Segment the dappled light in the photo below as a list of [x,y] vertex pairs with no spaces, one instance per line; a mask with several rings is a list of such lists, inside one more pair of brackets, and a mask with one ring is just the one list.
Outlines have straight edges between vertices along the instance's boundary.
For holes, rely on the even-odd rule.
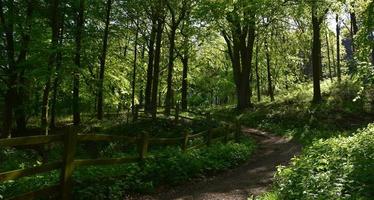
[[285,200],[321,199],[370,200],[374,198],[374,143],[374,0],[47,0],[0,0],[0,199],[23,199],[166,200],[170,199]]

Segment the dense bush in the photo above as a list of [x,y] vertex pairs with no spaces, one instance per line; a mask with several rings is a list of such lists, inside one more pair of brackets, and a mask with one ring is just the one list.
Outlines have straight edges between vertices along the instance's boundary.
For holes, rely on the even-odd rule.
[[280,167],[276,175],[274,191],[268,194],[264,195],[263,199],[372,199],[374,195],[374,123],[366,128],[357,132],[354,136],[348,137],[339,137],[326,140],[321,140],[315,143],[304,151],[302,155],[293,159],[289,167]]

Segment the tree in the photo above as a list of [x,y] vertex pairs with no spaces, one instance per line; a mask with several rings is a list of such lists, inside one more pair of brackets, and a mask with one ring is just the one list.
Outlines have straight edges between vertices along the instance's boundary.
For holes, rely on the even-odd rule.
[[49,133],[49,126],[48,122],[49,110],[49,99],[51,88],[51,83],[53,76],[53,68],[56,64],[56,60],[59,36],[59,31],[60,25],[58,24],[62,22],[59,21],[60,16],[59,12],[60,2],[59,0],[51,0],[49,12],[50,10],[50,25],[52,30],[51,41],[51,45],[48,62],[48,71],[47,78],[43,91],[42,105],[41,120],[41,125],[44,130],[45,130],[45,134],[48,135]]
[[230,28],[228,31],[222,30],[222,34],[226,42],[230,58],[232,64],[234,77],[234,81],[236,86],[237,101],[237,109],[242,110],[246,109],[251,105],[250,86],[250,78],[252,58],[253,49],[255,37],[256,22],[255,13],[252,6],[248,6],[244,1],[239,1],[233,5],[234,7],[232,11],[228,13],[226,18]]
[[133,68],[132,85],[131,104],[132,114],[134,117],[135,113],[135,94],[136,80],[136,76],[137,60],[138,42],[139,29],[140,28],[136,27],[136,33],[134,45],[134,55]]
[[168,9],[171,16],[169,28],[170,29],[169,34],[169,59],[168,64],[167,87],[167,91],[165,101],[165,113],[166,115],[170,115],[170,111],[173,104],[172,99],[173,101],[173,95],[174,91],[173,86],[173,75],[175,55],[175,44],[176,32],[180,24],[185,18],[188,14],[190,8],[189,7],[190,1],[188,0],[184,0],[179,3],[179,1],[167,0],[166,0],[166,4]]
[[270,55],[268,42],[266,37],[265,40],[265,49],[266,59],[267,73],[268,89],[269,96],[272,102],[273,100],[274,102],[274,95],[272,79],[271,70],[271,60]]
[[165,21],[164,20],[164,10],[163,12],[164,7],[163,0],[159,0],[158,3],[158,10],[156,13],[157,22],[156,35],[156,42],[154,59],[153,72],[152,90],[151,97],[151,103],[150,108],[152,115],[153,118],[156,118],[157,112],[157,101],[158,89],[160,72],[160,68],[161,50],[161,46],[163,30]]
[[319,6],[317,0],[313,0],[311,3],[312,18],[313,34],[312,56],[313,76],[313,103],[320,103],[322,100],[320,85],[321,73],[321,40],[321,25],[323,21],[328,10],[324,11],[324,13],[320,14]]
[[340,56],[340,27],[339,16],[337,13],[336,18],[336,37],[337,35],[336,41],[337,39],[336,43],[336,47],[337,51],[336,50],[337,70],[338,82],[341,82],[341,73]]
[[80,89],[80,71],[82,68],[81,62],[82,46],[82,34],[84,27],[84,11],[85,1],[83,0],[79,0],[79,4],[76,7],[76,17],[75,21],[76,21],[75,43],[75,56],[74,60],[75,68],[73,74],[73,121],[74,125],[79,125],[81,120],[80,115],[79,101],[80,97],[79,93]]
[[107,0],[106,4],[105,25],[102,47],[102,49],[100,59],[100,65],[98,81],[97,104],[97,118],[100,120],[104,119],[103,118],[103,106],[104,96],[103,98],[104,82],[105,68],[107,52],[108,48],[109,28],[111,10],[112,6],[112,0]]
[[15,99],[16,92],[15,87],[17,78],[15,57],[14,42],[14,21],[15,13],[14,15],[15,10],[13,1],[9,1],[7,5],[7,21],[5,18],[4,10],[6,10],[2,0],[0,0],[0,16],[2,27],[5,33],[6,40],[5,45],[7,61],[8,66],[7,67],[6,73],[8,77],[6,81],[6,86],[7,88],[5,94],[4,105],[4,109],[3,113],[4,115],[3,128],[1,138],[10,137],[11,133],[13,118],[13,113],[14,107],[13,103]]

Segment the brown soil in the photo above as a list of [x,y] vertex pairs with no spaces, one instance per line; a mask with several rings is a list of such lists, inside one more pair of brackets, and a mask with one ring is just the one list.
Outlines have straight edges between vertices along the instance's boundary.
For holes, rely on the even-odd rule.
[[150,200],[166,200],[171,199],[190,200],[247,200],[248,197],[252,196],[256,196],[264,192],[271,185],[276,168],[279,165],[287,165],[291,158],[295,155],[299,154],[301,150],[301,145],[288,139],[257,130],[244,127],[243,132],[256,140],[259,146],[258,148],[247,162],[239,167],[210,178],[197,182],[193,182],[183,185],[151,195],[133,197],[135,196],[124,198],[127,199]]

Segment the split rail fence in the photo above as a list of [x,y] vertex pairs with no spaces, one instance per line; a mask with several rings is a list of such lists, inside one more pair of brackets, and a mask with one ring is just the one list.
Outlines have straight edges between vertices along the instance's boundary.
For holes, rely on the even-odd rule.
[[[60,199],[66,200],[71,199],[73,181],[72,176],[75,169],[82,166],[112,165],[119,164],[141,162],[147,158],[147,153],[150,145],[179,145],[182,151],[186,151],[190,149],[211,145],[214,141],[222,141],[227,142],[234,139],[238,142],[241,132],[240,124],[237,122],[233,125],[226,125],[223,127],[213,128],[194,134],[188,132],[184,132],[182,137],[170,138],[150,138],[149,133],[145,132],[141,133],[139,137],[133,137],[112,135],[96,134],[79,134],[74,131],[70,131],[64,134],[59,135],[39,136],[24,137],[5,139],[0,139],[0,148],[11,147],[41,145],[56,143],[63,143],[64,149],[62,160],[45,164],[35,167],[4,172],[0,172],[0,183],[6,181],[18,179],[22,177],[30,176],[55,170],[61,170],[59,184],[50,186],[13,197],[7,199],[17,200],[34,199],[40,197],[44,197],[53,195]],[[130,144],[137,145],[138,155],[133,157],[111,158],[87,159],[76,159],[75,157],[77,144],[80,142],[100,142],[98,141],[115,142],[124,141]],[[189,146],[189,141],[200,138],[205,142],[193,146]],[[175,116],[177,121],[179,116]]]

